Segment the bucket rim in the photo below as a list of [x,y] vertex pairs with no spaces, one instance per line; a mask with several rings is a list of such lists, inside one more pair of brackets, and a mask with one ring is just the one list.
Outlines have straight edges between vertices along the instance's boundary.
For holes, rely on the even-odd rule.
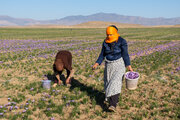
[[41,80],[41,82],[51,82],[51,80]]

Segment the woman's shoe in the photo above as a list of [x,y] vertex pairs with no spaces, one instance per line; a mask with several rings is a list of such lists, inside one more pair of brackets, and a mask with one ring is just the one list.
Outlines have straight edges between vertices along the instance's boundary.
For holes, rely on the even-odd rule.
[[116,108],[113,106],[111,106],[107,109],[111,112],[116,112]]

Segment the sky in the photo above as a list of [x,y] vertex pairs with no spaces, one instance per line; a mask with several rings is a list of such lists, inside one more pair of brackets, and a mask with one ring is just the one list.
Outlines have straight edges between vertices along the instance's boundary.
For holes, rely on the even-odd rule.
[[139,16],[149,18],[153,18],[162,17],[167,18],[180,17],[180,0],[0,0],[0,16],[5,15],[17,18],[29,18],[37,20],[43,20],[60,19],[67,16],[78,15],[83,15],[85,16],[97,13],[115,13],[120,15],[135,16]]

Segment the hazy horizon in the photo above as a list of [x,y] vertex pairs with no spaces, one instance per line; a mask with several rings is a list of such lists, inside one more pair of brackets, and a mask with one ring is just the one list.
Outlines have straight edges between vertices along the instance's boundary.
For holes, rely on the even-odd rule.
[[79,0],[75,1],[71,0],[54,0],[50,1],[46,0],[37,0],[39,1],[33,0],[29,1],[17,0],[15,1],[8,0],[4,1],[1,1],[0,8],[0,16],[8,16],[16,18],[25,18],[39,20],[43,20],[60,19],[68,16],[72,16],[81,15],[86,16],[98,13],[114,13],[119,15],[132,16],[138,16],[148,18],[157,18],[161,17],[166,18],[173,18],[180,17],[179,10],[180,12],[180,6],[179,8],[180,1],[178,0],[171,0],[173,1],[165,0],[153,0],[149,1],[139,0],[135,1],[129,0],[123,1],[125,0],[114,0],[110,1],[102,0],[97,0],[99,1],[93,0],[89,1]]

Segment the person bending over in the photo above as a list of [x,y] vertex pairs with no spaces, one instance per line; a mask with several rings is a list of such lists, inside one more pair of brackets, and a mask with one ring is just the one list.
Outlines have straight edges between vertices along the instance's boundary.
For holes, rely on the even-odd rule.
[[67,72],[66,82],[66,86],[67,85],[71,83],[71,78],[73,74],[72,63],[72,56],[71,52],[70,52],[66,50],[62,50],[58,52],[55,58],[55,60],[53,66],[54,73],[57,79],[54,84],[53,87],[56,87],[58,83],[58,85],[61,85],[62,83],[62,79],[61,81],[60,76],[65,68],[66,72]]

